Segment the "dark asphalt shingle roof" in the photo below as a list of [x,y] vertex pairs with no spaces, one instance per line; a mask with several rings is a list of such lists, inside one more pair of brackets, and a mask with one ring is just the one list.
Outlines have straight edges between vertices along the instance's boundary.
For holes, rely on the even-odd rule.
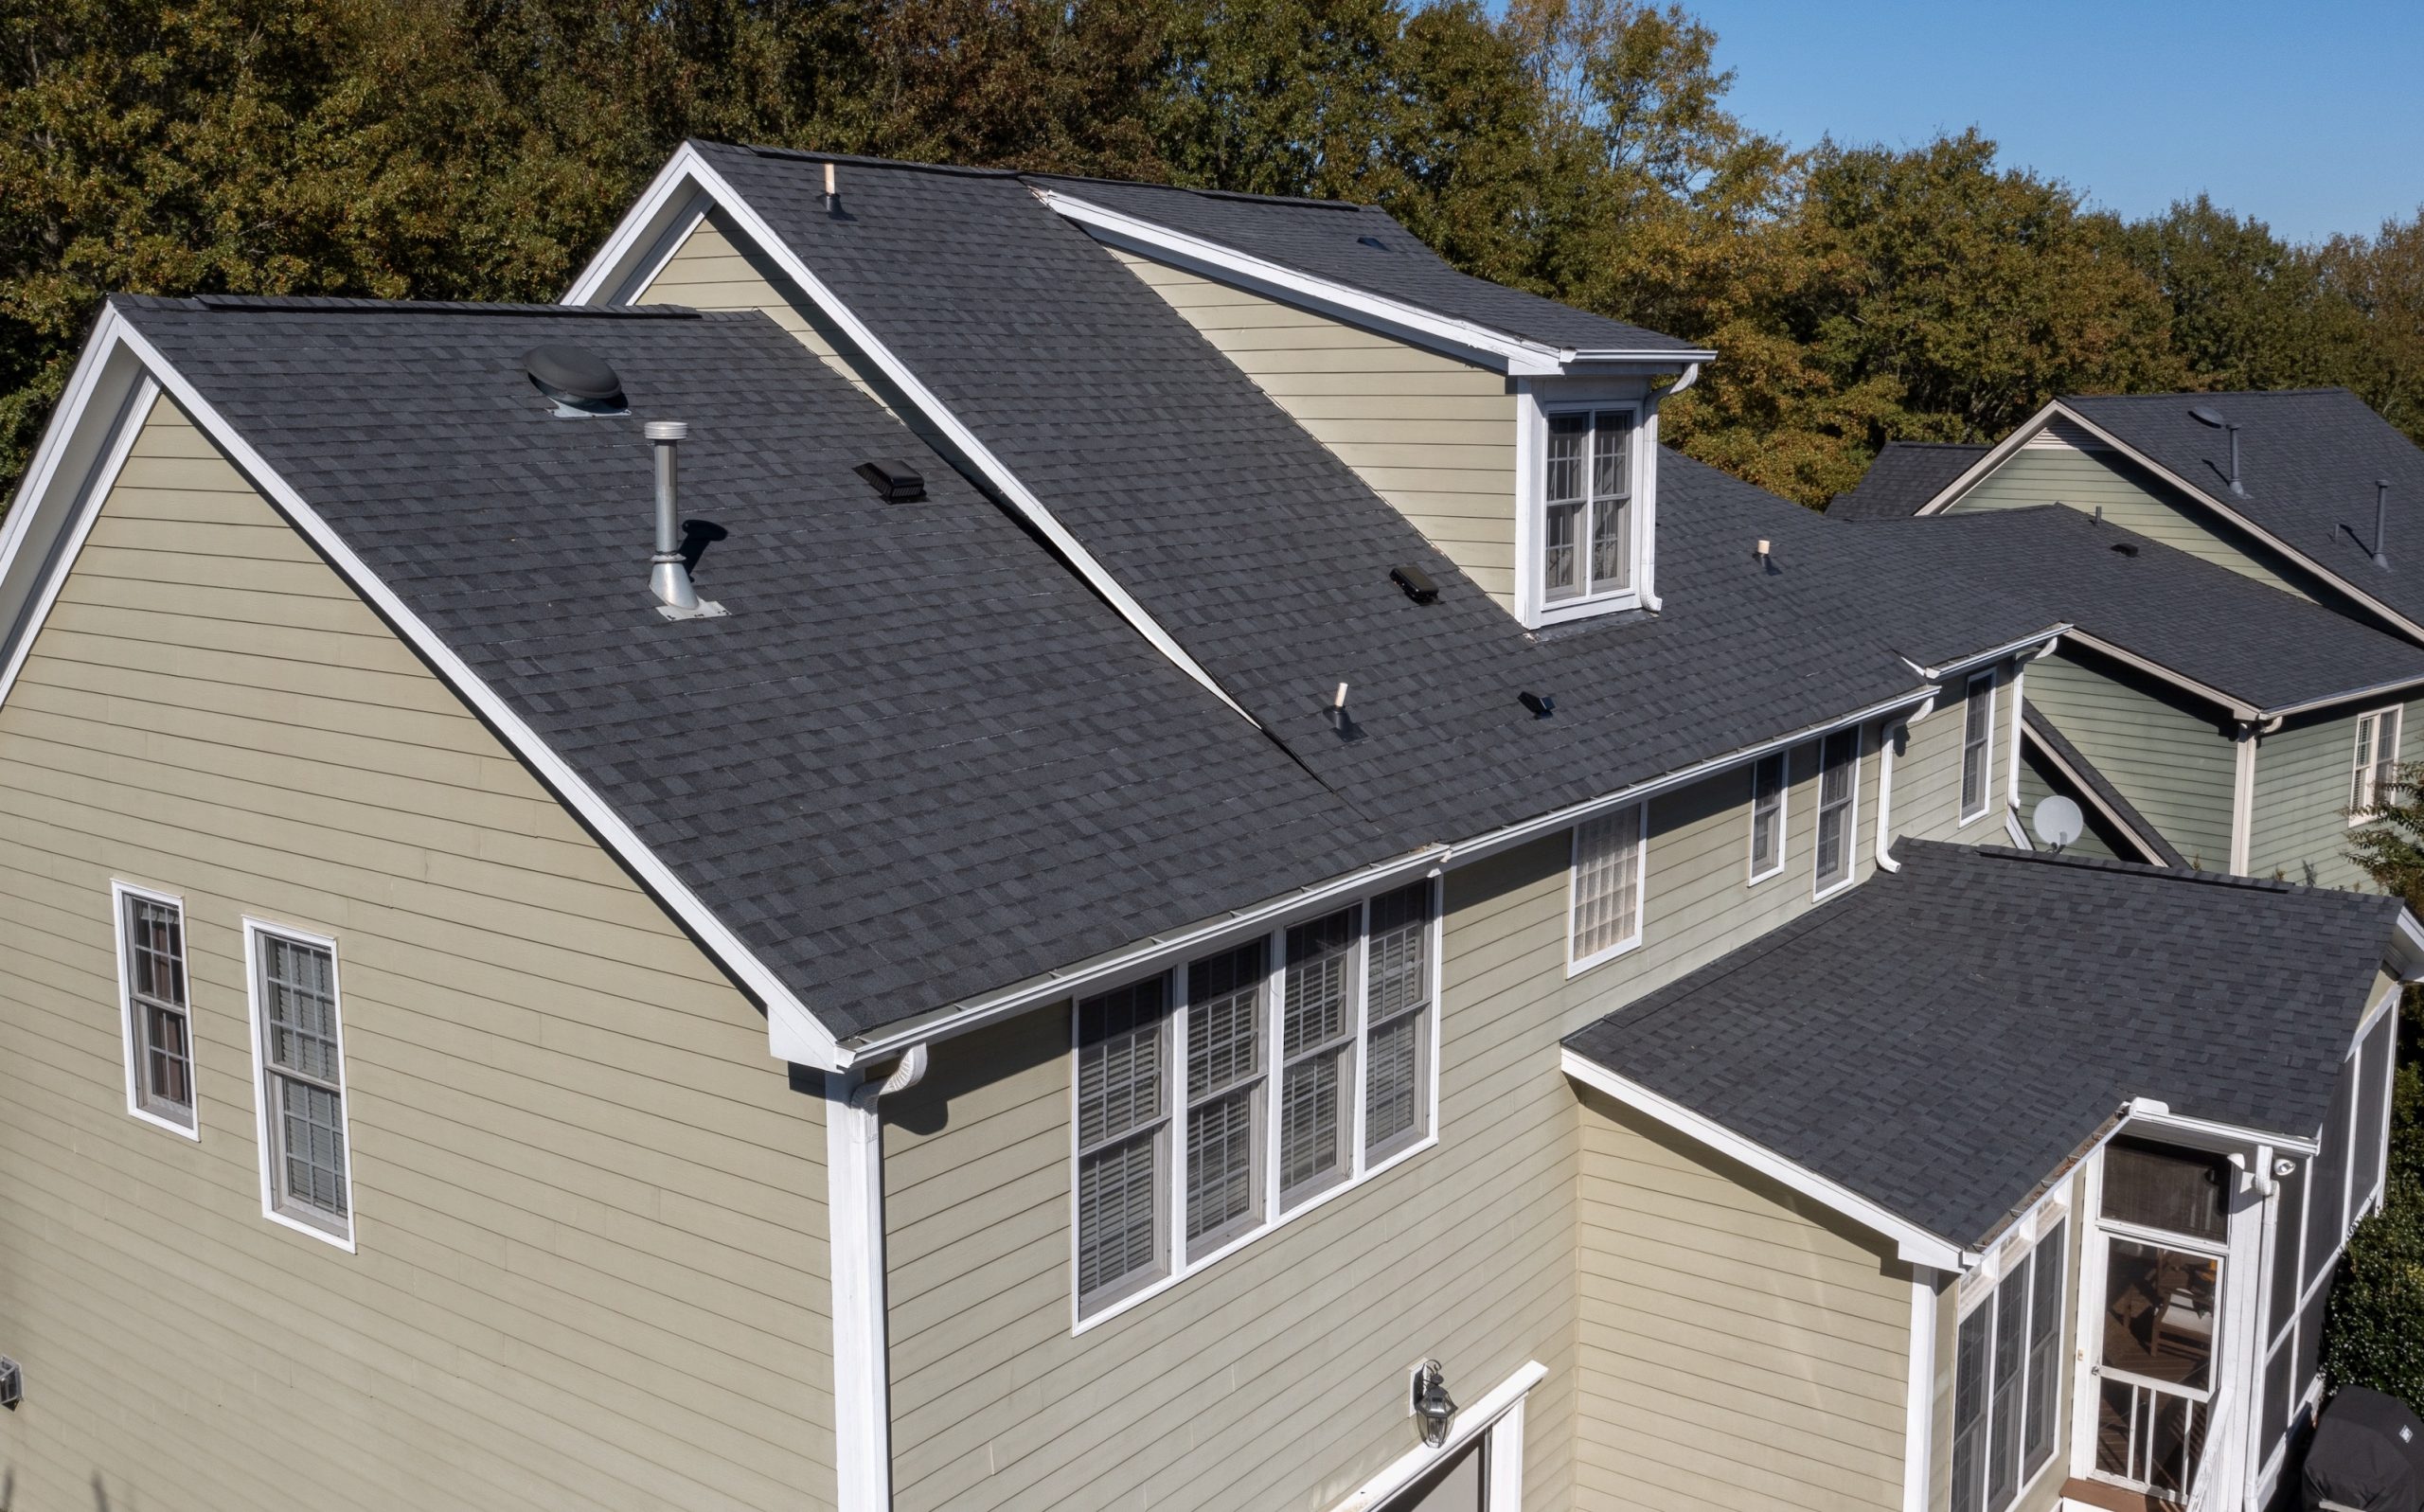
[[1696,345],[1458,272],[1378,205],[1222,193],[1124,182],[1032,175],[1029,182],[1281,266],[1543,345],[1568,349],[1681,354],[1700,349]]
[[[927,501],[887,506],[850,470],[863,460],[916,454],[908,433],[761,314],[648,319],[567,311],[385,311],[121,299],[117,306],[396,594],[579,774],[829,1027],[844,1037],[1329,877],[1395,848],[1264,737],[1168,664],[991,503],[941,465],[926,467]],[[729,530],[703,558],[697,582],[731,617],[668,625],[644,592],[652,493],[644,418],[687,420],[681,463],[685,513]],[[521,353],[549,340],[586,346],[617,367],[638,414],[629,418],[554,419],[522,371]]]
[[2161,864],[2186,869],[2190,863],[2148,818],[2032,703],[2023,700],[2022,718],[2028,735],[2048,751],[2106,809],[2120,820],[2133,837],[2154,852]]
[[1979,1244],[2133,1096],[2161,1100],[2181,1114],[2299,1138],[2315,1136],[2400,912],[2394,898],[2129,864],[1903,840],[1894,853],[1904,863],[1566,1039],[1572,1050],[1956,1244]]
[[[1663,455],[1657,550],[1662,613],[1616,615],[1530,634],[1114,257],[1011,178],[854,164],[846,173],[847,218],[828,214],[813,161],[696,143],[749,205],[1222,685],[1309,766],[1402,843],[1463,839],[1901,695],[1918,683],[1904,660],[1932,667],[2047,629],[2035,609],[1942,577],[1923,543],[1824,518],[1672,454]],[[1399,563],[1417,564],[1442,587],[1436,604],[1416,606],[1387,578]],[[1366,738],[1343,744],[1327,712],[1341,681]],[[1556,717],[1534,720],[1516,702],[1523,690],[1555,695]],[[1763,537],[1776,547],[1764,566],[1752,548]]]
[[[2060,401],[2226,507],[2410,619],[2424,620],[2424,452],[2346,388],[2322,388],[2268,392],[2069,397]],[[2198,423],[2188,412],[2208,406],[2240,426],[2241,477],[2247,496],[2235,497],[2228,490],[2229,445],[2225,431]],[[2386,570],[2370,560],[2378,479],[2391,483]]]
[[2424,649],[2294,595],[2059,504],[2046,505],[1858,526],[1927,543],[1943,551],[1945,566],[2071,622],[2084,632],[2268,712],[2424,680]]
[[1826,509],[1830,518],[1849,520],[1907,519],[1992,449],[1983,444],[1888,441],[1855,489],[1835,495]]

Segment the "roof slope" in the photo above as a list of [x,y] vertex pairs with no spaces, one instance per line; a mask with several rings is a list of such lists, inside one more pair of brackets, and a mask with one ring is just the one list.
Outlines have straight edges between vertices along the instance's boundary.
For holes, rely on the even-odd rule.
[[2282,590],[2059,504],[1950,515],[1860,527],[1925,543],[1943,551],[1945,566],[2076,624],[2080,631],[2268,712],[2424,680],[2424,649]]
[[[2344,387],[2267,392],[2065,397],[2062,403],[2231,510],[2403,615],[2424,622],[2424,452]],[[2229,443],[2226,432],[2195,421],[2189,411],[2203,405],[2240,426],[2242,498],[2228,492]],[[2371,561],[2377,479],[2390,482],[2389,569],[2378,568]]]
[[[637,318],[628,315],[122,299],[131,321],[404,602],[540,735],[833,1031],[844,1037],[1338,874],[1394,848],[1258,733],[1169,665],[989,501],[941,466],[929,468],[926,502],[886,506],[850,469],[868,458],[915,454],[913,436],[760,314]],[[645,592],[652,478],[642,418],[687,420],[681,468],[686,511],[730,531],[700,561],[698,584],[730,617],[668,624]],[[521,353],[549,340],[585,346],[619,369],[637,417],[556,419],[523,372]]]
[[[857,165],[847,172],[845,218],[827,212],[812,162],[700,143],[699,150],[790,247],[1052,511],[1222,686],[1323,778],[1403,839],[1463,839],[1911,692],[1917,681],[1902,658],[1933,666],[2046,629],[2034,610],[1931,572],[1922,546],[1870,528],[1837,524],[1670,454],[1663,459],[1658,539],[1662,614],[1616,615],[1531,635],[1114,258],[1011,179]],[[1388,578],[1399,563],[1419,564],[1442,588],[1436,604],[1416,606]],[[1365,738],[1343,743],[1327,714],[1341,681]],[[1517,702],[1524,690],[1554,695],[1556,716],[1535,720]],[[1753,555],[1759,538],[1776,543],[1768,564]]]
[[1030,174],[1032,183],[1295,271],[1552,347],[1585,351],[1685,354],[1702,348],[1690,343],[1458,272],[1385,211],[1374,205],[1206,191],[1107,180]]
[[2163,1100],[2177,1114],[2309,1139],[2317,1132],[2401,908],[2394,898],[2136,865],[1903,840],[1895,852],[1904,864],[1568,1038],[1574,1051],[1958,1244],[1982,1242],[2134,1096]]
[[2189,868],[2189,861],[2066,737],[2029,702],[2023,699],[2021,711],[2025,733],[2087,790],[2091,797],[2128,830],[2130,839],[2154,853],[2161,864],[2176,868]]
[[1834,496],[1825,511],[1832,518],[1853,520],[1907,519],[1992,449],[1983,444],[1893,441],[1885,444],[1856,488]]

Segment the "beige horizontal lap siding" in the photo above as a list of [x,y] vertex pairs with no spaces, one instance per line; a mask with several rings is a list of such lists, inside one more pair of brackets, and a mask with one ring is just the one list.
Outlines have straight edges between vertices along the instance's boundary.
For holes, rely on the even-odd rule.
[[1514,593],[1515,400],[1503,375],[1125,252],[1114,253],[1303,426],[1419,528],[1431,543],[1511,612]]
[[[2349,856],[2349,843],[2357,833],[2348,824],[2358,720],[2388,704],[2351,705],[2290,721],[2281,730],[2259,738],[2250,852],[2250,874],[2332,887],[2372,889],[2371,880]],[[2415,720],[2424,716],[2424,703],[2411,703],[2401,708],[2400,757],[2413,762],[2424,749],[2424,732],[2416,732]]]
[[2070,447],[2029,445],[2022,448],[1952,504],[1946,512],[1964,512],[2059,503],[2087,514],[2099,510],[2113,525],[2306,598],[2317,596],[2309,576],[2199,506],[2180,504],[2175,490],[2126,458],[2109,451],[2084,451]]
[[2024,680],[2028,700],[2184,857],[2206,870],[2229,869],[2237,757],[2219,708],[2197,709],[2182,698],[2160,696],[2141,674],[2099,659],[2092,665],[2059,650],[2031,664]]
[[1580,1400],[1576,1508],[1787,1508],[1837,1512],[1899,1507],[1906,1422],[1911,1273],[1884,1242],[1805,1199],[1593,1092],[1582,1094],[1578,1230]]
[[[831,1505],[834,1494],[822,1105],[766,1057],[763,1017],[180,414],[155,408],[0,717],[0,1349],[26,1365],[27,1402],[0,1418],[0,1458],[22,1507],[109,1504],[251,1512],[322,1494],[364,1509]],[[263,1218],[241,923],[248,914],[337,938],[358,1254],[349,1255]],[[201,1137],[196,1144],[128,1115],[110,898],[113,877],[182,895],[187,916]]]
[[1975,845],[2010,845],[2005,825],[2012,728],[2019,703],[2009,667],[1996,669],[1993,721],[1989,739],[1987,799],[1982,812],[1965,822],[1961,815],[1963,746],[1966,730],[1967,678],[1952,682],[1928,717],[1909,722],[1905,747],[1897,754],[1890,830],[1893,835]]

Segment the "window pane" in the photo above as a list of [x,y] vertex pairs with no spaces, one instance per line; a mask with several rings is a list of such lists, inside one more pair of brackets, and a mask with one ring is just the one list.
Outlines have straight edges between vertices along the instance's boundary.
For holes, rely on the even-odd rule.
[[347,1214],[341,1099],[335,1093],[294,1078],[277,1076],[286,1194],[292,1199],[341,1218]]
[[1954,1512],[1981,1512],[1987,1411],[1987,1366],[1994,1308],[1986,1303],[1961,1321],[1957,1334],[1954,1384],[1952,1506]]
[[1189,965],[1187,1089],[1191,1097],[1200,1097],[1257,1075],[1261,1068],[1262,1028],[1259,1009],[1266,974],[1264,942],[1260,938],[1247,945]]
[[1966,702],[1961,810],[1964,815],[1975,814],[1987,805],[1990,760],[1992,682],[1987,678],[1970,683]]
[[1584,499],[1582,460],[1589,428],[1589,418],[1583,414],[1551,416],[1548,426],[1544,499],[1551,503],[1578,502]]
[[2102,1359],[2107,1366],[2148,1379],[2201,1390],[2208,1388],[2214,1351],[2219,1263],[2213,1258],[2114,1237],[2109,1241]]
[[1341,1089],[1344,1050],[1332,1050],[1289,1066],[1282,1078],[1280,1120],[1282,1193],[1328,1183],[1346,1174],[1347,1160]]
[[266,934],[259,936],[264,976],[264,1003],[271,1062],[281,1068],[331,1084],[339,1079],[332,954],[325,950]]
[[1088,1295],[1149,1270],[1158,1270],[1161,1248],[1159,1241],[1161,1137],[1155,1130],[1082,1157],[1079,1162],[1078,1264],[1079,1295]]
[[1428,1000],[1428,916],[1431,884],[1424,881],[1374,898],[1370,904],[1368,982],[1370,1018],[1375,1023],[1423,1005]]
[[1187,1237],[1191,1242],[1250,1220],[1259,1209],[1259,1184],[1255,1178],[1256,1104],[1259,1089],[1252,1087],[1189,1108],[1188,1120]]
[[2217,1241],[2225,1238],[2225,1203],[2231,1167],[2219,1157],[2160,1147],[2130,1140],[2115,1140],[2103,1156],[2103,1217]]
[[186,1006],[186,977],[181,921],[177,908],[130,895],[128,898],[131,980],[134,993],[166,1005],[179,1008]]
[[1643,808],[1635,804],[1577,827],[1574,875],[1574,957],[1578,960],[1596,955],[1632,937],[1638,931],[1639,893],[1639,855]]
[[2027,1352],[2029,1278],[2034,1261],[2024,1260],[2002,1280],[1992,1303],[1979,1309],[1994,1311],[1996,1336],[1989,1379],[1987,1506],[2000,1508],[2018,1487],[2019,1445],[2023,1367]]
[[144,1021],[145,1104],[162,1104],[172,1110],[189,1110],[193,1102],[190,1079],[190,1049],[187,1040],[187,1021],[185,1015],[147,1004],[140,1008]]
[[2374,768],[2374,717],[2366,716],[2359,720],[2356,730],[2356,741],[2350,786],[2349,807],[2362,813],[2370,808],[2370,791]]
[[1851,861],[1852,830],[1851,822],[1858,743],[1856,731],[1845,731],[1827,737],[1822,745],[1815,876],[1821,887],[1848,876]]
[[1578,504],[1550,504],[1544,517],[1543,596],[1551,601],[1577,596],[1581,591],[1578,573],[1579,556],[1577,536],[1585,506]]
[[1373,1028],[1366,1052],[1366,1150],[1377,1150],[1399,1140],[1418,1135],[1427,1110],[1423,1094],[1422,1058],[1427,1050],[1427,1015],[1417,1011]]
[[2031,1476],[2052,1455],[2059,1401],[2062,1319],[2067,1261],[2067,1225],[2059,1225],[2041,1238],[2036,1247],[2030,1313],[2025,1411],[2022,1439],[2022,1478]]
[[1627,466],[1631,418],[1624,412],[1599,412],[1593,417],[1593,465],[1592,492],[1595,499],[1623,498],[1631,495],[1629,470]]
[[2345,1231],[2348,1122],[2355,1088],[2348,1067],[2344,1066],[2323,1128],[2320,1153],[2309,1162],[2304,1280],[2309,1286],[2335,1262]]
[[2372,788],[2372,800],[2378,807],[2392,803],[2397,778],[2397,768],[2399,749],[2400,711],[2385,711],[2379,719],[2374,752],[2375,768]]
[[1590,590],[1594,593],[1615,591],[1630,587],[1631,545],[1631,503],[1624,499],[1602,499],[1594,504],[1593,544]]
[[1348,987],[1358,938],[1358,909],[1350,908],[1288,930],[1282,1054],[1292,1058],[1309,1047],[1335,1040],[1347,1032],[1350,1023]]
[[1770,871],[1782,863],[1782,809],[1786,757],[1780,753],[1755,762],[1753,769],[1752,838],[1751,869],[1755,875]]
[[1088,1147],[1124,1136],[1164,1118],[1167,975],[1155,977],[1080,1003],[1078,1013],[1080,1044],[1078,1072],[1078,1144]]

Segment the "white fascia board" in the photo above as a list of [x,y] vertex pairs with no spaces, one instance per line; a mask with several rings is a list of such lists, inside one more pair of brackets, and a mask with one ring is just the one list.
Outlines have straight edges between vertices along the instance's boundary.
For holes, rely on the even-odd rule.
[[685,215],[699,213],[702,200],[725,213],[884,376],[887,382],[937,429],[1016,512],[1071,563],[1082,578],[1155,648],[1240,718],[1261,727],[1083,545],[1016,474],[977,437],[808,265],[735,188],[686,142],[674,155],[567,295],[567,303],[614,303],[599,291],[628,284],[652,246]]
[[2341,704],[2379,700],[2393,694],[2405,693],[2424,685],[2424,678],[2403,678],[2262,711],[2264,720],[2275,723],[2288,718]]
[[660,270],[678,241],[704,208],[690,171],[702,160],[687,142],[671,155],[559,301],[564,305],[624,304]]
[[2075,633],[2075,627],[2068,622],[2059,622],[2046,628],[1991,649],[1970,654],[1939,666],[1923,666],[1905,657],[1898,658],[1916,674],[1933,681],[1941,681],[2013,657],[2024,650],[2032,650],[2041,655],[2052,649],[2062,636]]
[[[111,371],[123,356],[131,382],[143,378],[164,390],[348,582],[639,880],[767,1011],[770,1047],[775,1058],[830,1070],[847,1063],[831,1034],[753,952],[693,894],[581,777],[383,583],[303,498],[139,331],[121,318],[104,318],[79,370]],[[70,390],[45,444],[73,433],[99,431],[105,439],[125,400],[99,383]],[[28,527],[11,531],[0,561],[0,580],[8,580],[36,535]],[[55,467],[41,495],[20,494],[27,515],[64,508]],[[74,564],[71,552],[52,554],[41,592],[45,609]],[[39,618],[29,616],[20,628],[15,666],[39,628]],[[70,494],[89,493],[72,477],[65,480]]]
[[1569,1077],[1608,1096],[1841,1214],[1865,1229],[1895,1241],[1898,1257],[1911,1263],[1956,1272],[1976,1262],[1978,1254],[1934,1233],[1684,1107],[1616,1074],[1571,1049],[1560,1049],[1561,1068]]
[[1229,283],[1241,285],[1284,302],[1516,376],[1562,376],[1575,370],[1664,372],[1714,361],[1716,353],[1699,349],[1673,350],[1577,349],[1532,340],[1310,274],[1056,190],[1039,187],[1031,192],[1054,211],[1090,229],[1106,243]]
[[2318,1140],[2173,1113],[2166,1103],[2152,1098],[2133,1097],[2126,1107],[2127,1119],[2122,1128],[2153,1131],[2201,1148],[2223,1149],[2251,1148],[2265,1145],[2302,1156],[2313,1156],[2321,1147]]
[[2396,922],[2390,964],[2394,965],[2400,981],[2409,984],[2424,982],[2424,927],[2412,912],[2402,907]]

